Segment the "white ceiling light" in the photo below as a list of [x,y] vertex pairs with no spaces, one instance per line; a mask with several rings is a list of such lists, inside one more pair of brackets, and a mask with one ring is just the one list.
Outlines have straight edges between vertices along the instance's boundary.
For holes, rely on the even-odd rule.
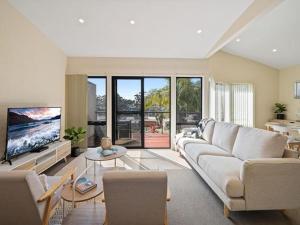
[[241,40],[242,39],[238,38],[237,37],[236,42],[240,42]]
[[131,20],[129,21],[131,25],[134,25],[135,23],[135,21],[133,20]]
[[196,31],[198,32],[196,33],[201,34],[202,32],[202,30],[200,29]]
[[80,24],[84,24],[85,22],[86,21],[82,18],[79,18],[78,21]]
[[278,51],[278,50],[274,48],[272,51],[273,53],[274,51],[274,53]]

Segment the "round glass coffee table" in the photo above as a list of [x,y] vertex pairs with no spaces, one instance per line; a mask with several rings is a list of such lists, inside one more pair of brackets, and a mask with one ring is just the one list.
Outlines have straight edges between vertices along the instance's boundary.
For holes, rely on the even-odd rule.
[[115,168],[117,164],[117,159],[123,156],[127,153],[127,149],[125,147],[121,146],[114,145],[113,148],[116,151],[111,155],[107,156],[103,156],[101,152],[102,150],[102,148],[101,147],[95,148],[88,148],[86,152],[85,153],[86,165],[86,169],[88,165],[88,160],[93,161],[94,163],[94,176],[96,173],[96,163],[97,161],[101,162],[103,161],[114,160],[115,162]]

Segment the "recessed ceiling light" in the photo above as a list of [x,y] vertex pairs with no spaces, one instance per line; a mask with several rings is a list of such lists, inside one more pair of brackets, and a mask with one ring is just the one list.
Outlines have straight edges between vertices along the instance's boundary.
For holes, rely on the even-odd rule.
[[202,32],[202,30],[200,29],[196,31],[198,32],[196,33],[201,34]]
[[135,21],[133,20],[131,20],[129,21],[131,25],[134,25],[135,23]]
[[272,52],[274,52],[274,53],[278,51],[277,49],[273,49]]
[[239,42],[242,40],[239,38],[238,38],[234,41]]
[[85,23],[85,20],[81,18],[80,19],[79,17],[78,22],[82,24]]

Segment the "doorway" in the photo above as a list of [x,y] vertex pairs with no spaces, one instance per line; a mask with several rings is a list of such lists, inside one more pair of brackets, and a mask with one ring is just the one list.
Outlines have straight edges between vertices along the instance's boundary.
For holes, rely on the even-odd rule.
[[113,77],[112,82],[112,114],[112,133],[113,143],[119,145],[125,146],[129,148],[170,148],[170,121],[171,117],[170,106],[171,102],[170,93],[170,77],[135,77],[137,76],[125,77]]

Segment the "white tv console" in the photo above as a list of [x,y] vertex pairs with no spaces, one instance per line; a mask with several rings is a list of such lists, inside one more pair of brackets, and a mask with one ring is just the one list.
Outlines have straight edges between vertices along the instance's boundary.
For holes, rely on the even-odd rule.
[[69,141],[58,141],[51,144],[47,145],[49,148],[41,152],[37,153],[27,153],[18,157],[14,159],[12,159],[12,164],[11,166],[8,162],[0,165],[0,171],[24,170],[34,170],[39,174],[43,172],[63,159],[66,161],[66,157],[71,154],[71,142]]

